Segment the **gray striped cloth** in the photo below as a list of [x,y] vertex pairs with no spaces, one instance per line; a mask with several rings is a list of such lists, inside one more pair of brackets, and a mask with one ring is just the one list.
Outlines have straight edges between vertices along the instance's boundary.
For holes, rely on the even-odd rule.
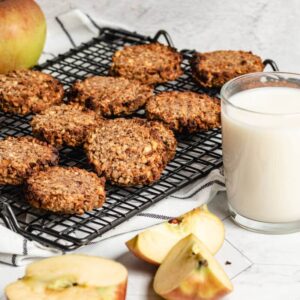
[[[170,196],[152,206],[146,210],[93,241],[93,243],[97,243],[104,239],[110,238],[114,236],[149,227],[168,219],[175,217],[203,204],[208,202],[215,196],[217,192],[225,190],[224,178],[221,170],[214,170],[204,179],[198,180]],[[103,21],[96,24],[90,17],[76,9],[56,17],[57,26],[48,27],[48,42],[41,58],[41,62],[69,49],[70,47],[78,45],[83,42],[87,41],[98,34],[98,26],[125,27],[118,24],[113,24]],[[16,266],[25,265],[33,260],[55,255],[61,254],[60,251],[46,247],[36,242],[29,241],[22,236],[0,225],[0,234],[1,238],[0,247],[0,262]],[[128,27],[124,29],[132,29]]]

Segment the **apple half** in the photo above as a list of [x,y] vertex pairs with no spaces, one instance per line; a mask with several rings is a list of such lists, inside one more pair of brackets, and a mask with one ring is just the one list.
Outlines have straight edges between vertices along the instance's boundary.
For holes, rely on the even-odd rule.
[[26,299],[35,300],[122,300],[126,297],[127,280],[128,274],[126,268],[122,265],[114,261],[98,257],[82,255],[66,255],[45,259],[31,264],[27,267],[24,278],[8,285],[5,290],[8,300],[22,300]]
[[192,233],[205,244],[211,253],[214,254],[218,251],[224,242],[225,232],[224,226],[221,220],[215,215],[208,210],[207,205],[204,205],[186,213],[179,217],[151,227],[140,233],[130,240],[126,242],[126,244],[130,251],[138,257],[152,264],[159,265],[173,246],[180,240],[186,236]]
[[168,254],[156,273],[153,286],[156,293],[165,299],[174,300],[214,300],[218,299],[232,291],[233,287],[228,277],[222,268],[202,242],[194,235],[190,234],[175,245]]

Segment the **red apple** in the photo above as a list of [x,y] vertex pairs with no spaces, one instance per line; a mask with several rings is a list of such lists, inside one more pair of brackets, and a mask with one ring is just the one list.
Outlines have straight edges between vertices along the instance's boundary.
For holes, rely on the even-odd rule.
[[44,47],[46,35],[46,24],[45,17],[39,6],[32,0],[0,0],[0,73],[6,73],[12,70],[24,68],[30,68],[36,64]]
[[208,210],[207,205],[203,205],[184,214],[183,215],[169,221],[161,223],[155,226],[151,227],[140,233],[126,243],[126,244],[130,251],[138,257],[152,264],[160,265],[173,246],[184,237],[192,233],[198,237],[207,247],[212,254],[217,253],[224,241],[225,232],[223,223],[219,218]]
[[206,247],[197,237],[191,234],[180,241],[172,248],[160,266],[155,276],[153,285],[155,292],[165,299],[172,300],[215,300],[219,299],[233,290],[233,286],[225,272]]
[[5,292],[8,300],[97,300],[125,300],[126,294],[128,272],[124,266],[112,260],[91,256],[74,254],[49,258],[30,264],[27,268],[24,277],[6,287]]

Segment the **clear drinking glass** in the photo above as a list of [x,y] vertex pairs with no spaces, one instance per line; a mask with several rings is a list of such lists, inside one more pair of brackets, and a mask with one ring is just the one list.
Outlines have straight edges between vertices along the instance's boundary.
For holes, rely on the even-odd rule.
[[222,116],[223,161],[229,208],[232,219],[242,227],[255,231],[278,234],[292,232],[300,230],[300,74],[276,72],[268,73],[254,73],[241,76],[234,79],[225,84],[221,90]]

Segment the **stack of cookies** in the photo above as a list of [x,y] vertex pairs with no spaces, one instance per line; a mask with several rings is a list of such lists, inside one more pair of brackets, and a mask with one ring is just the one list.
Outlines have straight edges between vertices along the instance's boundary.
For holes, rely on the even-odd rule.
[[[0,185],[24,185],[25,197],[33,207],[57,213],[78,214],[101,207],[105,201],[105,179],[114,185],[129,186],[149,185],[161,177],[166,166],[175,156],[177,141],[174,133],[188,134],[220,127],[220,105],[219,100],[206,94],[201,94],[189,91],[171,91],[154,94],[154,85],[174,80],[184,74],[181,68],[182,56],[176,49],[156,43],[123,47],[112,56],[111,76],[94,76],[75,82],[66,95],[68,99],[67,104],[63,100],[65,96],[62,84],[50,75],[31,70],[22,70],[0,75],[0,109],[8,113],[23,115],[34,113],[31,124],[34,137],[9,137],[0,141]],[[191,61],[192,74],[198,84],[206,88],[218,88],[228,80],[238,75],[263,70],[263,65],[260,58],[249,52],[237,51],[217,51],[209,53],[196,53]],[[58,166],[59,150],[62,146],[83,147],[89,161],[93,167],[95,173],[74,167]],[[141,108],[145,108],[146,118],[128,117]]]

